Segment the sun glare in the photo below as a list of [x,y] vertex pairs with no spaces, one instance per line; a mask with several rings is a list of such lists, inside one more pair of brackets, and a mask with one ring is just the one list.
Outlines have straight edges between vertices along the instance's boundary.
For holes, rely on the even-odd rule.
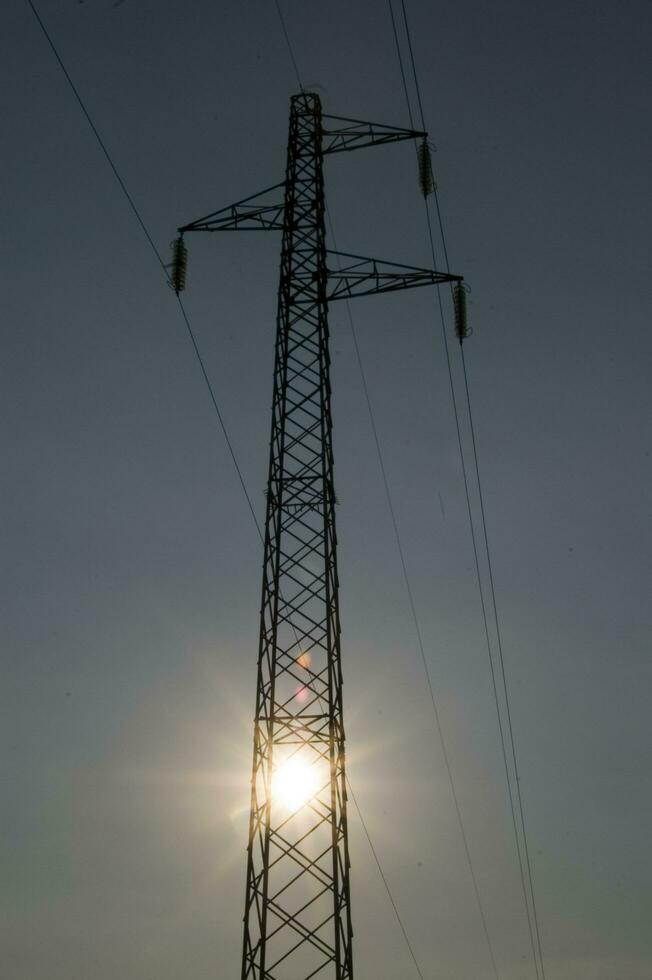
[[299,810],[313,797],[319,788],[316,767],[295,756],[280,764],[272,777],[272,795],[274,800],[292,812]]

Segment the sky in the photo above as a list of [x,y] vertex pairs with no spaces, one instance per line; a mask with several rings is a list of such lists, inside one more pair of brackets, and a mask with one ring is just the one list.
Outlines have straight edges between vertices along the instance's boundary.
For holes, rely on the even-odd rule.
[[[26,2],[5,10],[0,59],[3,130],[2,525],[2,980],[198,980],[239,974],[262,554],[250,513],[171,290]],[[650,7],[645,2],[517,2],[436,4],[412,0],[407,5],[452,270],[468,280],[471,336],[465,350],[547,980],[648,980],[652,977],[650,635],[650,310]],[[447,782],[346,310],[335,303],[331,315],[334,434],[348,769],[357,800],[425,980],[487,980],[494,977]],[[176,227],[283,179],[289,98],[298,86],[274,2],[39,0],[41,15],[155,243],[166,258]],[[351,309],[414,599],[500,980],[533,978],[446,366],[434,293],[423,289],[356,300]],[[279,239],[271,234],[191,236],[186,307],[255,510],[264,517]],[[406,127],[408,120],[387,4],[280,0],[303,84],[320,95],[325,112]],[[327,159],[326,189],[339,249],[425,267],[431,263],[412,151],[400,144]],[[386,980],[417,975],[354,807],[350,812],[355,973]],[[453,383],[464,408],[459,355],[453,344]],[[463,411],[462,442],[469,454],[468,422]]]

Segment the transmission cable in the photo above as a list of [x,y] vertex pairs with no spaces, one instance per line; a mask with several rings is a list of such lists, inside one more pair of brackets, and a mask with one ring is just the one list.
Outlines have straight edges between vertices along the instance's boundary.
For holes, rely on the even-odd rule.
[[[32,0],[26,0],[78,104],[89,125],[102,152],[128,204],[148,242],[168,282],[168,269],[115,163],[58,51],[51,36],[37,10]],[[211,400],[248,506],[260,537],[262,541],[262,532],[258,521],[230,438],[188,316],[181,298],[177,295],[178,305]]]
[[[370,421],[384,489],[392,524],[405,586],[421,659],[424,671],[437,732],[456,814],[458,824],[485,938],[495,977],[499,980],[499,976],[469,845],[462,815],[437,701],[426,656],[421,628],[416,608],[402,541],[388,479],[370,395],[350,306],[348,300],[345,302],[357,362]],[[333,227],[329,213],[328,217],[335,250],[337,248]]]
[[[526,863],[530,899],[532,907],[532,919],[526,896],[525,901],[530,934],[534,925],[542,980],[545,980],[545,972],[529,851],[512,722],[502,645],[501,633],[496,600],[491,554],[489,546],[481,481],[464,351],[461,343],[461,356],[465,386],[466,404],[471,434],[475,475],[479,498],[484,541],[499,656],[499,661],[505,699],[508,731],[514,771],[514,777]],[[405,1],[401,0],[402,10],[422,128],[425,129],[425,120]],[[450,271],[447,248],[437,189],[435,184],[434,196],[442,245],[447,271]],[[426,198],[424,201],[433,260],[435,263],[435,255],[431,220]],[[512,813],[515,822],[512,791],[509,775],[509,768],[505,760]],[[448,355],[448,347],[440,295],[440,310],[442,326]],[[515,837],[522,875],[522,863],[518,834],[515,827]],[[499,726],[504,750],[503,732],[497,695],[496,704],[499,715]],[[532,941],[535,970],[538,978],[539,966]],[[474,522],[471,518],[472,532],[475,540]],[[478,554],[474,539],[474,551]],[[451,360],[447,356],[449,369]],[[460,453],[463,454],[460,440]],[[452,390],[452,372],[450,376]]]
[[287,29],[285,19],[283,15],[279,0],[275,0],[275,5],[280,21],[289,54],[300,90],[302,93],[304,90],[296,59]]
[[383,883],[402,933],[403,937],[412,959],[416,970],[421,980],[425,980],[414,951],[405,928],[398,908],[392,894],[390,887],[368,829],[356,797],[347,775],[347,785],[360,819],[362,827]]
[[500,621],[498,614],[492,564],[484,507],[484,500],[478,462],[477,449],[464,352],[462,347],[461,355],[464,381],[469,418],[472,447],[482,521],[483,534],[486,554],[491,598],[495,624],[501,674],[505,702],[511,751],[525,854],[533,916],[542,977],[545,980],[545,972],[534,890],[530,855],[526,831],[524,810],[520,788],[520,779],[512,725],[510,704],[504,662]]
[[[480,505],[481,521],[488,572],[493,616],[495,624],[501,676],[506,708],[507,726],[514,772],[514,777],[529,890],[529,902],[516,818],[516,812],[495,675],[474,523],[472,513],[465,459],[462,442],[441,295],[438,287],[441,323],[456,424],[457,434],[476,569],[497,715],[523,894],[536,976],[546,978],[534,892],[533,879],[519,777],[500,627],[487,529],[474,426],[463,345],[460,345],[467,411],[471,436],[474,471]],[[422,129],[426,130],[424,113],[405,0],[400,0]],[[412,113],[401,52],[391,0],[388,0],[393,31],[409,116],[412,121]],[[439,229],[447,273],[450,269],[443,224],[436,183],[433,188]],[[436,264],[433,231],[427,199],[424,200],[433,263]]]
[[[536,976],[539,980],[539,974],[534,935],[518,829],[501,714],[492,653],[484,591],[471,504],[469,482],[461,434],[459,411],[456,396],[441,293],[438,286],[437,293],[440,322],[453,409],[472,545],[492,682],[492,686],[496,709],[517,855],[529,936]],[[413,121],[413,116],[391,0],[388,0],[394,36],[409,117]],[[424,197],[424,207],[433,265],[437,266],[431,218],[426,199]],[[406,8],[402,3],[404,23],[409,44],[415,87],[419,86],[409,31]],[[417,87],[417,100],[420,112],[422,129],[426,130],[420,91]],[[433,187],[439,218],[440,232],[443,232],[436,185],[433,180]],[[447,271],[450,272],[445,241],[443,247]]]

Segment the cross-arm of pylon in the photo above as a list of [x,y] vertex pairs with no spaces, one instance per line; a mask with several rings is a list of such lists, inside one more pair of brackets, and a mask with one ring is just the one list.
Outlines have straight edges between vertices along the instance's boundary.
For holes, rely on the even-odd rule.
[[[217,211],[207,215],[179,228],[179,234],[195,231],[263,230],[283,230],[284,200],[278,201],[278,191],[286,186],[282,182]],[[263,200],[268,194],[271,198],[267,201]]]
[[398,290],[420,286],[462,281],[463,277],[446,273],[329,250],[327,254],[327,261],[332,257],[342,261],[337,268],[331,268],[329,262],[327,296],[329,301]]
[[425,132],[406,129],[341,117],[323,115],[322,118],[326,124],[322,131],[322,143],[324,155],[408,139],[422,138],[426,136]]

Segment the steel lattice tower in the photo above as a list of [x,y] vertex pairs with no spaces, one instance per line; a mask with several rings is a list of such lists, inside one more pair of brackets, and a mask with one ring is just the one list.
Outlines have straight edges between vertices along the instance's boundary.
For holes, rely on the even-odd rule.
[[[422,133],[322,115],[318,95],[303,92],[292,97],[285,182],[180,228],[171,283],[179,291],[185,279],[183,234],[191,231],[282,230],[282,241],[265,533],[242,963],[242,980],[306,980],[317,975],[342,980],[353,977],[345,760],[333,470],[328,304],[333,300],[426,284],[459,281],[459,277],[326,250],[323,160],[325,155],[402,139],[426,138]],[[334,255],[337,272],[327,264]],[[282,204],[276,195],[284,188]]]

